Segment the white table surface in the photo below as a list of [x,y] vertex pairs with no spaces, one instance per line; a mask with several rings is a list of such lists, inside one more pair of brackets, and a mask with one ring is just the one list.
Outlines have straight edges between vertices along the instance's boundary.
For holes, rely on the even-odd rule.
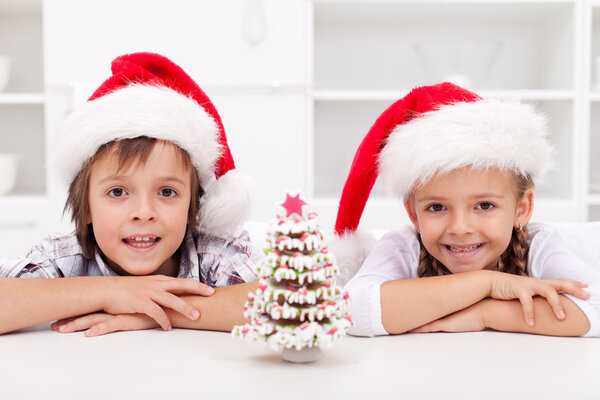
[[0,336],[0,399],[38,398],[65,399],[159,398],[166,399],[192,398],[197,399],[231,398],[258,399],[376,399],[380,398],[415,399],[600,399],[600,339],[548,337],[497,332],[416,334],[389,337],[367,338],[347,337],[323,352],[319,361],[309,364],[294,364],[283,361],[264,344],[232,339],[228,333],[176,329],[169,332],[154,330],[116,333],[94,338],[85,338],[82,333],[60,334],[49,330],[49,324]]

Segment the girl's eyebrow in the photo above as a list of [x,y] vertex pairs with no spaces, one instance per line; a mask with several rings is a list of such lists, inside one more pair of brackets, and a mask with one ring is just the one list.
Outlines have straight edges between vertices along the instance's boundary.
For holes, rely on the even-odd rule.
[[108,181],[121,181],[126,180],[126,176],[124,175],[109,175],[99,181],[99,184],[101,184]]

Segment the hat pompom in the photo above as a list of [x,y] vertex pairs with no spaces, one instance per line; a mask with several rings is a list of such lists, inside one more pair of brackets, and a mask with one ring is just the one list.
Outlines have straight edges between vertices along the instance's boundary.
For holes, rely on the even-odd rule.
[[338,285],[343,286],[355,275],[362,265],[367,256],[371,251],[375,243],[375,238],[372,234],[357,230],[356,231],[348,230],[342,235],[334,238],[328,241],[328,246],[330,250],[335,256],[338,266],[340,272],[337,281]]
[[245,222],[248,220],[252,208],[251,203],[253,198],[254,188],[253,181],[249,178],[234,169],[227,172],[218,179],[211,182],[205,189],[205,193],[200,202],[200,207],[198,219],[198,230],[220,237],[226,237],[239,235]]

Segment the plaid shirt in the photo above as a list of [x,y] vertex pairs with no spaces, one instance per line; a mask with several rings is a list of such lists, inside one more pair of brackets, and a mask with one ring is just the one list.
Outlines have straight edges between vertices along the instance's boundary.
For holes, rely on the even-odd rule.
[[[178,278],[194,279],[213,287],[227,286],[256,280],[257,276],[256,267],[262,253],[258,251],[250,241],[247,232],[243,232],[240,236],[224,239],[196,232],[187,236],[181,247],[181,257]],[[0,258],[0,277],[45,278],[74,277],[83,276],[118,276],[103,260],[98,251],[93,259],[87,258],[83,255],[83,249],[74,235],[59,235],[47,237],[39,246],[34,246],[24,258]]]

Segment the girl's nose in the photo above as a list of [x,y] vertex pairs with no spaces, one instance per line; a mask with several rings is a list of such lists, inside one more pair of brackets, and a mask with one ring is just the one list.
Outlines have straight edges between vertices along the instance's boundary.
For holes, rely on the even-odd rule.
[[459,236],[468,235],[474,232],[472,221],[468,212],[454,212],[451,216],[449,223],[448,229],[448,233],[453,234]]
[[131,215],[133,220],[140,221],[153,221],[156,217],[156,209],[155,209],[152,195],[138,195],[136,200],[133,204],[133,209]]

